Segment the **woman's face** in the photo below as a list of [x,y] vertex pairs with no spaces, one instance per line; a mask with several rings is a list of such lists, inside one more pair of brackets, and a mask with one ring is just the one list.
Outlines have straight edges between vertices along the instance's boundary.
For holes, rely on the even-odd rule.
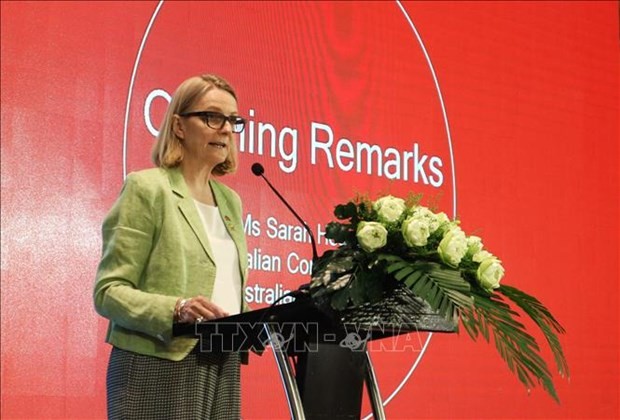
[[[231,151],[231,146],[235,140],[230,122],[226,122],[221,128],[214,128],[207,125],[203,117],[197,116],[182,117],[176,116],[177,120],[174,126],[175,132],[180,139],[185,151],[185,159],[197,159],[212,169],[219,164],[225,161]],[[209,111],[223,114],[227,117],[233,115],[238,115],[237,103],[233,96],[224,90],[213,88],[206,93],[188,112]]]

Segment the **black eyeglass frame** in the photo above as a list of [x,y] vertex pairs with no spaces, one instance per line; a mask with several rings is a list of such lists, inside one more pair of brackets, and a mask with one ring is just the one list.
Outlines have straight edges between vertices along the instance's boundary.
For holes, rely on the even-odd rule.
[[[240,133],[245,129],[246,120],[243,118],[237,115],[226,116],[226,115],[219,112],[211,111],[196,111],[192,112],[187,112],[178,114],[179,116],[184,117],[188,117],[195,116],[200,117],[203,122],[209,127],[215,130],[221,130],[224,126],[227,121],[231,124],[232,130],[235,133]],[[214,126],[209,123],[211,118],[222,118],[222,123],[218,126]],[[238,125],[242,125],[239,130]]]

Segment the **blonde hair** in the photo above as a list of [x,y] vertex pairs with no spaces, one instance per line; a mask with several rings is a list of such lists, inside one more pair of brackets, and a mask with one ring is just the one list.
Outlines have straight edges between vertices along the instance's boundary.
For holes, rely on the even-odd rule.
[[[188,111],[210,90],[214,88],[223,90],[231,94],[237,100],[236,94],[232,86],[225,80],[217,75],[205,74],[187,79],[177,88],[168,107],[155,144],[152,149],[151,157],[154,164],[159,167],[170,168],[179,166],[184,157],[184,148],[173,129],[174,116]],[[213,174],[220,176],[236,171],[238,160],[236,142],[231,142],[230,151],[226,160],[216,166],[213,170]]]

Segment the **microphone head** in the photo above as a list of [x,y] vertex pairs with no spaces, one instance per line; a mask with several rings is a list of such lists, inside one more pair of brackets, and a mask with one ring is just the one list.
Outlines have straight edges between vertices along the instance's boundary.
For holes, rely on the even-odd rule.
[[259,163],[257,162],[253,164],[251,168],[252,172],[255,176],[261,176],[264,172],[264,167]]

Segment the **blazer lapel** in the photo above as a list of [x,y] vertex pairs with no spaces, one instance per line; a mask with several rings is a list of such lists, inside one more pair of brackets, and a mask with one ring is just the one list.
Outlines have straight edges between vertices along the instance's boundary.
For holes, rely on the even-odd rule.
[[202,222],[195,204],[190,194],[181,172],[178,168],[169,169],[169,177],[172,190],[179,198],[178,206],[180,211],[198,239],[202,247],[210,259],[215,265],[215,259]]

